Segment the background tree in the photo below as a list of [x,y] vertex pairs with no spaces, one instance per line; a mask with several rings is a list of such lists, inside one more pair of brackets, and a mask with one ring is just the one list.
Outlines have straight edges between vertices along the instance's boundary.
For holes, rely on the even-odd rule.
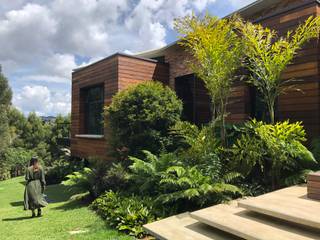
[[14,147],[24,147],[24,142],[22,138],[22,136],[26,127],[27,122],[26,118],[23,113],[16,108],[12,106],[11,106],[8,111],[8,118],[10,130],[11,140],[11,146]]
[[236,72],[241,64],[242,56],[242,42],[235,31],[235,27],[236,17],[228,19],[221,19],[207,15],[203,18],[192,15],[176,20],[175,27],[182,36],[179,44],[185,47],[191,54],[194,60],[190,63],[191,68],[198,77],[203,80],[208,91],[212,102],[212,109],[214,118],[221,121],[221,134],[222,142],[226,144],[225,120],[227,109],[228,98],[230,94],[231,86],[236,76]]
[[245,44],[245,51],[248,61],[248,69],[252,72],[248,81],[255,86],[260,93],[264,101],[268,108],[271,123],[274,124],[275,120],[275,105],[277,97],[294,86],[288,87],[288,83],[292,82],[292,79],[284,80],[281,77],[288,64],[290,64],[303,45],[312,38],[318,38],[320,30],[320,17],[310,17],[294,31],[288,31],[285,37],[279,37],[276,31],[265,28],[263,26],[254,24],[250,22],[238,22]]
[[37,147],[40,143],[47,143],[50,133],[50,125],[48,124],[44,124],[41,118],[38,116],[33,112],[29,113],[29,114],[27,118],[27,122],[24,129],[22,134],[22,138],[23,138],[25,143],[25,147],[29,149],[33,149]]
[[11,89],[8,83],[8,81],[3,74],[1,70],[1,65],[0,68],[0,152],[3,152],[4,150],[8,145],[10,141],[10,138],[8,120],[7,112],[8,110],[10,104],[11,106],[12,93]]

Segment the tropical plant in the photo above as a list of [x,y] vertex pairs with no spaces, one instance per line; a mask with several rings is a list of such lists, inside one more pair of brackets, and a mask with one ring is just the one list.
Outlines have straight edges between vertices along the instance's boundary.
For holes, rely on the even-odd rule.
[[73,173],[66,176],[67,180],[66,180],[61,183],[65,186],[68,186],[70,190],[76,193],[82,193],[89,192],[92,197],[96,197],[95,185],[94,180],[95,178],[93,170],[89,168],[85,167],[84,169],[79,171],[73,172]]
[[107,190],[108,185],[107,180],[108,182],[107,174],[109,169],[109,165],[104,160],[97,157],[92,157],[88,159],[90,167],[86,167],[79,171],[74,172],[66,176],[67,180],[63,181],[62,184],[70,187],[71,191],[83,193],[88,191],[93,198],[97,197],[102,193]]
[[207,204],[219,203],[230,199],[234,196],[241,196],[242,193],[240,189],[234,185],[229,183],[241,176],[237,173],[230,172],[221,178],[212,179],[212,177],[204,175],[195,167],[172,166],[163,173],[160,182],[165,190],[166,193],[159,196],[158,201],[165,203],[174,203],[180,200],[185,200],[193,202],[194,204],[187,206],[201,207]]
[[112,144],[115,150],[126,148],[128,149],[128,154],[135,156],[140,154],[142,150],[148,150],[155,153],[158,153],[172,146],[172,142],[169,136],[169,128],[173,126],[180,118],[182,110],[182,103],[170,88],[164,86],[158,82],[148,81],[129,88],[116,94],[110,106],[106,108],[107,128],[107,134],[111,133]]
[[205,175],[212,174],[220,174],[222,166],[222,162],[220,156],[222,150],[221,143],[220,139],[215,136],[215,123],[213,122],[208,125],[205,125],[200,128],[190,123],[186,122],[179,122],[171,129],[171,133],[174,137],[176,143],[180,146],[177,151],[177,154],[183,165],[191,166],[195,166],[202,171]]
[[255,86],[260,93],[266,105],[267,105],[271,123],[275,124],[275,104],[278,96],[295,87],[292,85],[293,79],[283,79],[283,73],[287,67],[292,61],[303,45],[311,39],[319,37],[320,29],[320,17],[310,17],[294,31],[288,31],[285,36],[279,36],[275,30],[268,29],[260,25],[249,22],[245,22],[237,21],[238,25],[245,44],[244,48],[248,63],[247,66],[251,73],[248,82]]
[[302,144],[305,140],[305,131],[300,122],[290,124],[288,121],[276,123],[277,124],[266,124],[253,120],[246,123],[244,128],[242,129],[243,133],[233,146],[231,150],[234,156],[231,162],[234,168],[241,172],[243,175],[248,176],[254,170],[259,172],[258,177],[260,177],[262,173],[266,184],[271,182],[273,190],[283,186],[298,182],[305,179],[305,174],[317,163],[311,152]]
[[176,20],[175,27],[181,35],[179,44],[186,48],[187,51],[191,53],[193,59],[190,63],[191,68],[196,75],[204,82],[210,96],[212,104],[213,116],[221,121],[221,139],[223,144],[226,145],[226,140],[225,119],[227,112],[227,104],[232,84],[236,77],[236,73],[241,64],[243,53],[243,44],[235,30],[236,17],[221,19],[207,15],[203,18],[192,15]]
[[150,152],[145,150],[144,149],[145,158],[141,159],[134,157],[128,157],[133,163],[128,167],[131,171],[130,180],[134,182],[133,186],[137,187],[139,193],[142,194],[154,196],[161,193],[160,182],[161,177],[162,173],[166,171],[169,167],[175,165],[178,161],[177,156],[173,153],[163,153],[158,157]]
[[135,196],[124,196],[118,193],[112,191],[108,191],[95,200],[91,205],[91,208],[97,212],[102,218],[106,220],[107,224],[119,230],[127,233],[136,237],[141,238],[145,236],[146,234],[143,228],[143,225],[148,223],[154,221],[156,218],[153,212],[153,203],[152,199],[148,198],[144,198]]

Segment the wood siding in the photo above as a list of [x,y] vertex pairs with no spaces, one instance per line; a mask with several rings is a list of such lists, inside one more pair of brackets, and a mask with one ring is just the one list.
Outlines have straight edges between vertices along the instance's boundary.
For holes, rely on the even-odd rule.
[[[108,149],[107,140],[101,140],[83,139],[75,136],[83,132],[83,114],[81,94],[81,89],[85,87],[103,83],[105,90],[105,105],[111,104],[112,96],[120,90],[126,89],[128,86],[145,81],[154,80],[160,81],[174,88],[176,78],[193,73],[188,66],[188,62],[193,58],[181,47],[177,43],[164,50],[160,57],[164,59],[165,64],[154,61],[117,54],[73,73],[72,88],[72,107],[71,150],[73,155],[81,157],[94,156],[107,156]],[[319,93],[319,40],[313,40],[305,45],[283,75],[283,79],[297,78],[296,86],[300,91],[291,90],[286,94],[279,97],[277,105],[277,114],[278,120],[302,121],[306,129],[309,140],[320,135]],[[319,3],[314,0],[284,0],[279,4],[247,18],[252,21],[276,30],[281,34],[285,34],[289,30],[293,30],[310,16],[320,16],[320,10]],[[252,92],[246,83],[236,83],[232,89],[228,107],[230,114],[227,119],[230,123],[237,123],[249,119],[252,115]],[[209,115],[198,108],[200,114],[199,119],[207,119]]]
[[[295,89],[299,89],[301,91],[291,90],[279,97],[278,102],[277,116],[279,121],[290,119],[290,121],[302,121],[307,133],[309,140],[320,135],[319,120],[319,59],[319,40],[312,40],[304,46],[294,60],[294,63],[287,68],[282,77],[284,79],[294,79],[298,80],[295,84]],[[303,23],[309,16],[318,16],[320,12],[319,4],[315,1],[305,0],[300,1],[295,1],[295,9],[290,10],[286,7],[284,12],[271,17],[265,16],[265,18],[258,21],[260,23],[264,26],[277,30],[280,34],[286,34],[287,31],[296,29],[299,24]]]
[[[119,91],[124,89],[131,85],[146,81],[153,80],[160,81],[167,84],[169,71],[167,65],[151,60],[146,60],[119,54],[117,54],[74,72],[72,76],[72,102],[71,125],[71,152],[73,156],[84,158],[91,156],[101,157],[107,159],[111,158],[110,153],[110,147],[108,143],[107,137],[100,139],[92,139],[76,136],[84,133],[84,119],[83,100],[81,96],[81,89],[100,84],[104,84],[104,93],[105,97],[104,102],[105,106],[110,104],[114,95]],[[105,132],[105,136],[108,136],[108,132]]]

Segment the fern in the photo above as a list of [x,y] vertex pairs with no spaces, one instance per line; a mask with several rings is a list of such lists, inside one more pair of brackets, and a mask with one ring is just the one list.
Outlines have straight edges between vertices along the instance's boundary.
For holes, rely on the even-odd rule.
[[167,171],[163,174],[160,182],[164,187],[167,191],[167,193],[160,195],[157,200],[163,203],[175,202],[179,200],[187,200],[195,202],[197,205],[202,206],[209,203],[215,203],[223,201],[229,199],[230,196],[240,196],[242,193],[240,189],[234,185],[226,183],[240,177],[240,174],[235,173],[231,173],[225,176],[225,179],[220,179],[220,182],[213,182],[211,178],[202,174],[199,170],[195,167],[188,168],[179,166],[174,166],[167,169]]

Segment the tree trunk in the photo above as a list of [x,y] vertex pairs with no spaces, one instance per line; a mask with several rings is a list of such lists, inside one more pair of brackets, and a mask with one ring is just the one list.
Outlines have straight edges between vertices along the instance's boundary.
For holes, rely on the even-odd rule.
[[273,126],[275,123],[275,117],[274,104],[273,104],[269,102],[268,105],[269,112],[270,118],[270,122]]
[[224,102],[225,101],[221,100],[221,107],[220,105],[221,111],[220,110],[221,116],[221,141],[223,146],[226,147],[227,145],[226,133],[225,118],[226,107]]

